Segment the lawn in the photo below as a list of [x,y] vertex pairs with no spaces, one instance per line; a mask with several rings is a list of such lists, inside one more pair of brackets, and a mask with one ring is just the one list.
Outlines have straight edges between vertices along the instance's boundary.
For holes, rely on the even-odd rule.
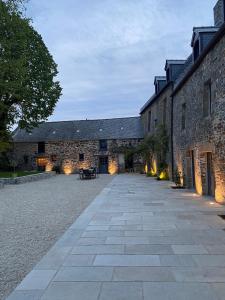
[[0,170],[0,178],[4,178],[19,177],[31,175],[40,173],[42,172],[36,171],[16,171],[15,173],[13,172],[1,172]]

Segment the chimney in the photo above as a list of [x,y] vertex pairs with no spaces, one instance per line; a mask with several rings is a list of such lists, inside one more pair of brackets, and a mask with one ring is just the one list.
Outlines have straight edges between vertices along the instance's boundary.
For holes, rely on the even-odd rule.
[[218,0],[218,1],[214,8],[214,25],[217,27],[221,27],[225,21],[225,0]]

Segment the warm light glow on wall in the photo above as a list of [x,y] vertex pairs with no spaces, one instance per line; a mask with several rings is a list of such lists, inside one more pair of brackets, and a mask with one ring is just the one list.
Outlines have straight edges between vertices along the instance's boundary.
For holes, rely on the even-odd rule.
[[45,167],[48,163],[48,162],[47,158],[37,158],[37,165],[40,167]]
[[148,171],[148,167],[146,163],[145,168],[145,172],[147,175]]
[[166,180],[168,177],[166,171],[162,171],[159,176],[160,179],[162,180]]
[[108,171],[110,175],[112,175],[116,174],[118,171],[118,167],[116,162],[115,161],[111,161],[109,162]]
[[53,164],[52,164],[49,162],[48,162],[45,168],[46,173],[47,172],[51,172],[53,169]]
[[87,169],[91,167],[90,163],[86,161],[82,162],[80,162],[78,166],[79,169]]
[[223,186],[219,186],[217,182],[217,184],[215,192],[215,198],[218,203],[225,204],[225,188]]
[[152,175],[156,175],[157,173],[157,163],[155,159],[153,160],[152,171],[151,169]]
[[195,169],[195,186],[197,194],[202,195],[203,193],[203,188],[202,184],[201,171],[200,160],[196,154]]
[[65,165],[63,168],[64,173],[65,175],[69,175],[73,173],[73,169],[71,165]]

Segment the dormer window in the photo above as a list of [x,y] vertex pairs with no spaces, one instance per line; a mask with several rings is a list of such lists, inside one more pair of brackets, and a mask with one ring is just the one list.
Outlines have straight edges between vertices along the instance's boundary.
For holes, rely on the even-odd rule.
[[208,45],[214,36],[215,34],[219,29],[219,27],[216,27],[211,26],[207,27],[194,27],[193,32],[192,38],[191,45],[193,49],[193,57],[194,63]]
[[200,44],[198,39],[195,43],[194,47],[193,48],[194,61],[196,61],[198,58],[200,54]]
[[170,82],[170,74],[169,67],[166,71],[166,74],[167,82]]
[[154,83],[155,87],[155,94],[157,94],[165,87],[166,83],[167,83],[166,78],[165,76],[156,76],[155,79]]

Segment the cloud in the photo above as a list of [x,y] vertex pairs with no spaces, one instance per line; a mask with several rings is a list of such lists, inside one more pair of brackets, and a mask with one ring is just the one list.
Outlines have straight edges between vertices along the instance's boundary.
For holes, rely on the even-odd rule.
[[205,0],[126,0],[43,0],[30,0],[27,14],[32,17],[35,27],[42,35],[44,40],[58,64],[60,81],[63,88],[63,94],[51,119],[52,120],[129,116],[138,114],[141,106],[150,97],[153,90],[153,79],[155,75],[163,75],[166,58],[186,58],[191,51],[190,44],[193,25],[212,25],[213,7],[216,0],[208,0],[206,5]]

